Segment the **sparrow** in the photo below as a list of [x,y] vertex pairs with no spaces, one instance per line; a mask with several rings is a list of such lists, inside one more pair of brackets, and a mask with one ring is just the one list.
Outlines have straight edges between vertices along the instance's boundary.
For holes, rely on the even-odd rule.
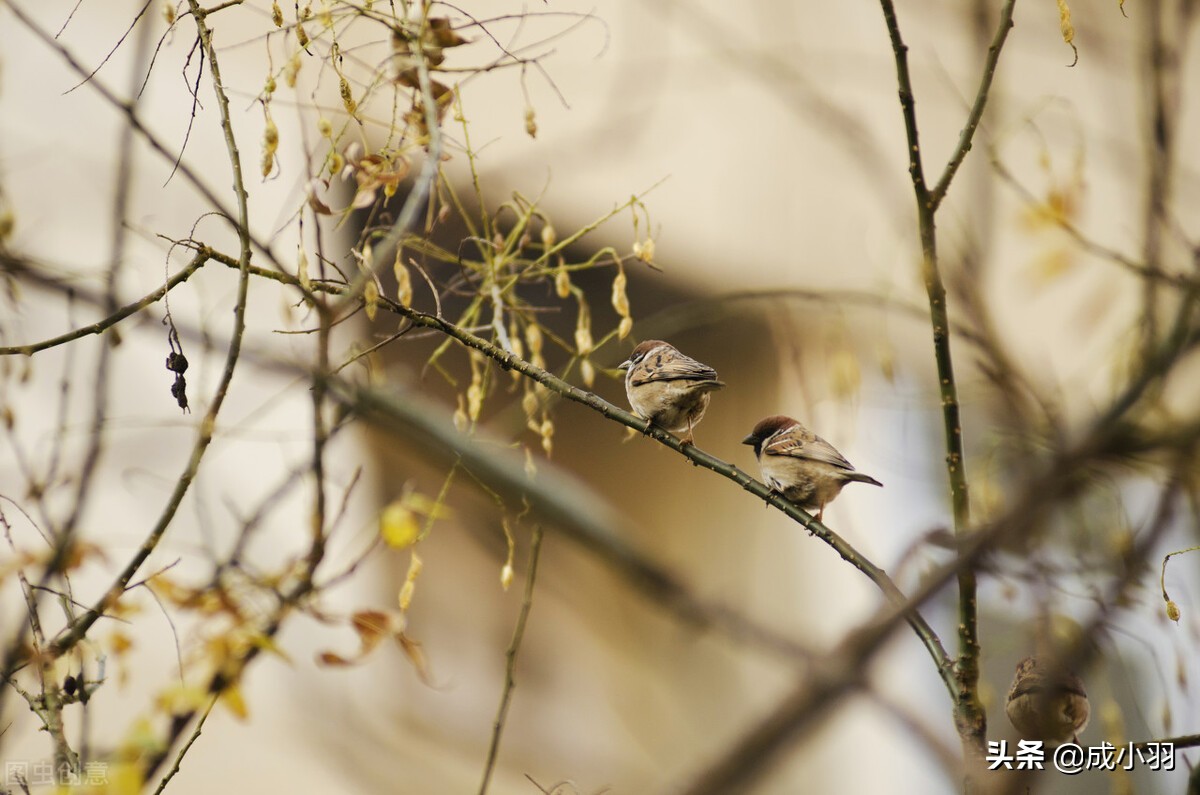
[[1007,697],[1006,712],[1012,724],[1025,738],[1060,743],[1070,740],[1078,744],[1078,735],[1087,726],[1090,716],[1089,701],[1080,677],[1068,671],[1054,671],[1030,655],[1019,662]]
[[628,400],[634,412],[648,421],[672,433],[687,432],[680,442],[685,445],[693,444],[693,429],[703,416],[709,404],[711,392],[726,385],[717,378],[716,370],[683,354],[668,343],[658,340],[646,340],[636,346],[628,359],[618,366],[626,372],[625,384]]
[[805,510],[816,511],[816,519],[821,522],[824,507],[836,497],[847,482],[859,482],[882,486],[876,479],[859,472],[829,443],[809,430],[795,419],[780,414],[762,419],[743,440],[743,444],[752,445],[760,466],[765,484]]

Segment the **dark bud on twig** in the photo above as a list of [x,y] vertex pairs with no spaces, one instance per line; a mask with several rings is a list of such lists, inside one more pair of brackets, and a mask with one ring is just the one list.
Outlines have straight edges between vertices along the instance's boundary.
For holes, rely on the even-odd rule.
[[64,680],[62,690],[69,696],[74,695],[77,689],[78,685],[76,678],[69,674]]
[[166,368],[171,371],[181,374],[185,373],[188,368],[189,364],[185,356],[181,353],[171,352],[166,360]]
[[179,407],[186,410],[188,407],[188,400],[186,394],[186,379],[181,375],[177,375],[175,380],[171,388],[171,393],[176,399]]

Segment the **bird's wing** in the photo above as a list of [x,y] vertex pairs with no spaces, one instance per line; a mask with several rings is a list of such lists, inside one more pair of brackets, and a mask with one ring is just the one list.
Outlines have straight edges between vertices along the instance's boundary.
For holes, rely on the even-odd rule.
[[763,449],[763,453],[769,455],[787,456],[821,462],[845,470],[854,471],[854,467],[828,442],[808,430],[798,426],[794,426],[786,432],[778,434],[770,440]]
[[717,381],[717,374],[714,369],[685,355],[674,349],[662,348],[651,352],[640,364],[639,371],[634,375],[633,384],[638,385],[656,381],[684,380],[703,381]]

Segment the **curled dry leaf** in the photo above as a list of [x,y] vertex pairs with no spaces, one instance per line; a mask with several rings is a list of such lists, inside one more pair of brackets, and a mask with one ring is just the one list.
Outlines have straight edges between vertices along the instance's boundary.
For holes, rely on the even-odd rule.
[[396,635],[396,640],[414,667],[421,681],[428,686],[432,686],[432,679],[427,660],[420,643],[402,632]]
[[319,178],[315,178],[309,182],[307,193],[308,197],[308,203],[311,209],[318,214],[323,215],[333,215],[332,210],[318,197],[317,192],[318,188],[328,191],[329,185],[328,181]]
[[329,651],[318,653],[317,660],[322,666],[343,667],[356,664],[364,660],[379,644],[388,635],[400,635],[403,631],[405,622],[402,614],[373,610],[362,610],[351,615],[351,626],[359,637],[360,647],[355,655],[345,656]]

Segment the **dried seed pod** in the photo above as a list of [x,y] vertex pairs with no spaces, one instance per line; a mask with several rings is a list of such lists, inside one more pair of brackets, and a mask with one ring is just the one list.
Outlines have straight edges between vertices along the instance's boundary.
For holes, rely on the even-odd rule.
[[344,107],[349,115],[356,118],[357,104],[353,97],[351,87],[345,77],[339,76],[339,91]]
[[308,259],[303,246],[298,244],[297,267],[297,279],[301,286],[306,290],[311,291],[312,286],[308,272]]
[[278,129],[268,111],[263,137],[261,171],[263,178],[269,177],[274,168],[275,156],[278,148],[279,140]]
[[561,260],[555,275],[555,284],[556,294],[561,298],[566,298],[570,296],[571,292],[571,283],[569,274],[563,265]]
[[586,325],[587,321],[585,314],[581,312],[580,318],[580,322],[575,331],[574,338],[577,355],[582,356],[586,356],[591,353],[594,348],[594,344],[590,329],[588,325]]
[[285,82],[289,88],[294,88],[297,82],[298,76],[302,63],[299,52],[295,52],[289,59],[283,71]]
[[543,418],[539,431],[541,438],[542,447],[547,457],[551,456],[553,445],[552,440],[555,430],[553,422],[548,415]]
[[539,325],[535,322],[531,322],[526,326],[525,333],[525,339],[532,356],[540,356],[543,346],[543,335]]
[[373,278],[369,278],[364,286],[363,298],[364,304],[364,309],[368,319],[373,322],[376,317],[380,298],[380,293],[378,285]]
[[409,270],[406,265],[402,262],[402,250],[398,249],[393,267],[394,273],[397,283],[397,297],[400,305],[407,308],[411,306],[413,297],[413,291],[411,277]]

